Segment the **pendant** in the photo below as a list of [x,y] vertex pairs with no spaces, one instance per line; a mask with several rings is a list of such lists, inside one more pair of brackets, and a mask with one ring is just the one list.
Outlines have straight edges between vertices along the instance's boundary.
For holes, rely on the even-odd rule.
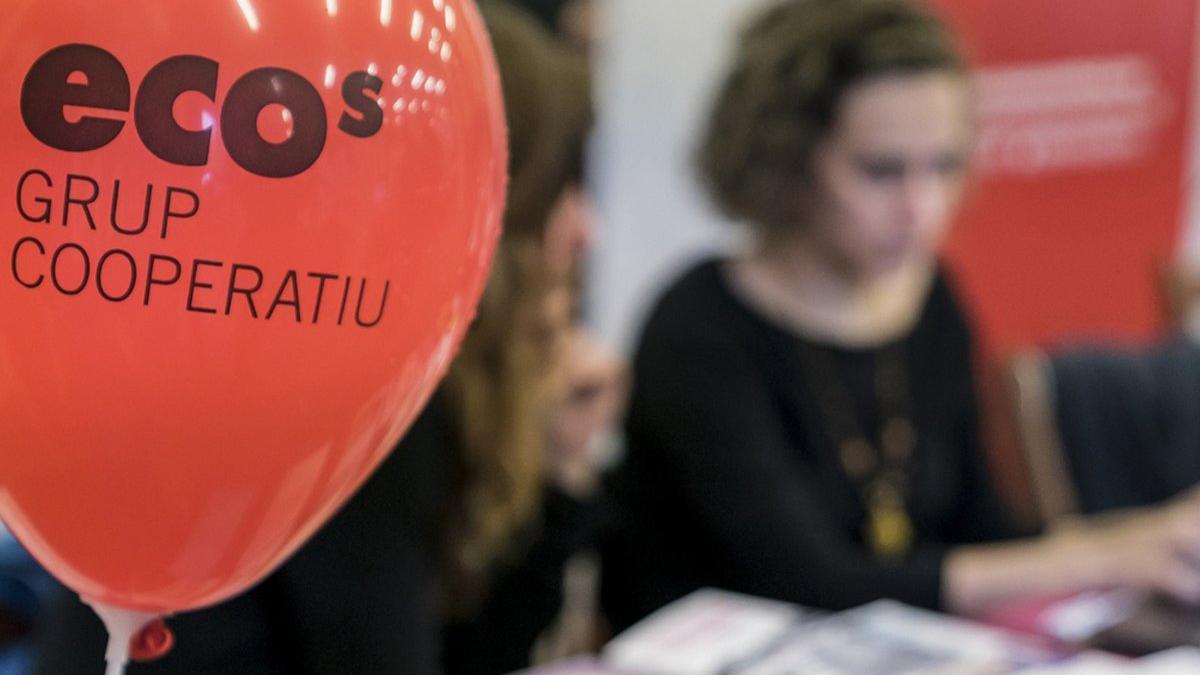
[[909,462],[912,456],[916,443],[916,431],[911,421],[903,417],[893,417],[886,422],[881,433],[881,445],[885,456],[893,463],[902,464]]
[[903,500],[896,488],[885,481],[881,481],[871,488],[871,497],[868,507],[868,521],[866,525],[866,541],[873,553],[880,559],[891,560],[902,558],[911,552],[915,538],[915,530],[911,519],[904,506]]
[[870,444],[860,437],[853,437],[841,443],[839,447],[839,457],[843,469],[850,478],[856,481],[864,481],[878,469],[878,461]]

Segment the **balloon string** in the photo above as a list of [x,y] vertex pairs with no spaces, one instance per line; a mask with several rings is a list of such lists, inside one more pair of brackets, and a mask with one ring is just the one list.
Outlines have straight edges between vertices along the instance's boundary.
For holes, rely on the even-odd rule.
[[[108,646],[105,656],[106,664],[106,675],[124,675],[126,666],[129,660],[134,638],[140,635],[146,627],[161,625],[161,619],[158,615],[142,613],[108,606],[95,602],[84,600],[94,609],[105,625],[108,635]],[[170,644],[169,638],[164,645],[169,650]]]

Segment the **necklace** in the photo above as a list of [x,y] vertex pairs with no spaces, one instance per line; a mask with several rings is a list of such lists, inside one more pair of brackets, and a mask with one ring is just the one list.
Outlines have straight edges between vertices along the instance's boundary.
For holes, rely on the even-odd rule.
[[894,562],[912,551],[916,531],[907,508],[909,487],[908,468],[916,443],[916,431],[911,419],[909,381],[904,356],[904,342],[884,348],[876,353],[874,387],[881,423],[878,443],[871,442],[858,423],[854,401],[833,359],[818,348],[807,345],[802,346],[802,361],[807,382],[816,400],[826,431],[837,450],[840,466],[859,493],[867,513],[863,534],[864,541],[878,559]]

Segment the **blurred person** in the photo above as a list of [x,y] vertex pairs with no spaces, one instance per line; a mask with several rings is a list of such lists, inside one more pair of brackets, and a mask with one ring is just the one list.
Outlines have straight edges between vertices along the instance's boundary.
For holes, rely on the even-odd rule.
[[743,33],[733,65],[700,143],[697,166],[712,198],[730,217],[746,224],[755,242],[745,255],[702,262],[679,278],[655,305],[643,330],[634,366],[626,461],[613,478],[614,529],[604,549],[604,607],[618,630],[699,587],[712,586],[823,608],[842,609],[883,598],[970,615],[1016,599],[1111,587],[1147,588],[1200,604],[1200,495],[1189,494],[1161,507],[1061,525],[1033,539],[1011,525],[994,489],[981,443],[975,393],[971,328],[936,254],[965,191],[974,130],[968,68],[947,26],[919,5],[901,0],[784,0],[759,17]]
[[[590,451],[617,414],[619,366],[579,338],[573,327],[570,274],[587,242],[587,222],[577,217],[584,140],[590,129],[591,110],[585,66],[526,15],[503,2],[480,2],[496,49],[510,128],[510,182],[503,234],[477,316],[442,387],[384,463],[346,506],[281,568],[249,592],[222,605],[170,619],[176,647],[160,661],[130,664],[129,675],[144,673],[503,673],[527,666],[536,641],[555,618],[562,595],[563,568],[568,558],[591,539],[596,479]],[[37,672],[55,675],[96,672],[104,652],[104,629],[88,608],[65,592],[39,639]]]
[[620,362],[589,339],[575,322],[577,272],[591,239],[590,207],[582,187],[583,149],[591,121],[586,63],[506,2],[482,3],[502,66],[511,130],[512,176],[505,237],[509,240],[473,327],[446,385],[462,413],[463,462],[461,511],[454,517],[452,611],[464,618],[448,626],[446,660],[450,673],[503,673],[528,665],[534,637],[554,619],[562,599],[563,567],[571,555],[591,543],[598,477],[594,452],[597,441],[616,420],[622,395]]

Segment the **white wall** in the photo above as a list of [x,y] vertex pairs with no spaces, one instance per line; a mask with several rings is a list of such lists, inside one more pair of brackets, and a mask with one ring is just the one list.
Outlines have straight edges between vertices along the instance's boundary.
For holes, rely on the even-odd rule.
[[616,346],[630,348],[647,307],[662,286],[687,261],[735,237],[733,229],[724,226],[700,192],[690,167],[692,145],[728,59],[736,26],[743,24],[750,10],[765,4],[763,0],[600,0],[606,3],[602,16],[606,44],[598,60],[598,99],[602,106],[593,150],[594,178],[602,220],[591,273],[590,317],[598,332]]

